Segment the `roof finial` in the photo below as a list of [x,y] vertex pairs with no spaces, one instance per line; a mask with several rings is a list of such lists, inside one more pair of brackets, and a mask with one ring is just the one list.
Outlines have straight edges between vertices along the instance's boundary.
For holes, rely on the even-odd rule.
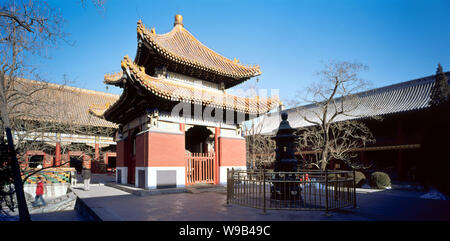
[[182,22],[183,20],[183,19],[182,15],[178,14],[176,15],[175,16],[175,21],[174,26],[179,25],[184,26]]

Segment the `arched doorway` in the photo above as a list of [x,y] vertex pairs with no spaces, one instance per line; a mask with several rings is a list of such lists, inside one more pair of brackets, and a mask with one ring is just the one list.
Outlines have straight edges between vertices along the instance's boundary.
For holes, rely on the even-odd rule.
[[209,129],[204,126],[193,126],[186,131],[185,136],[185,150],[191,153],[206,153],[213,152],[214,150],[214,135]]
[[214,134],[207,127],[203,126],[193,126],[185,132],[186,165],[186,185],[196,184],[201,183],[214,183],[214,169],[215,165],[214,142]]

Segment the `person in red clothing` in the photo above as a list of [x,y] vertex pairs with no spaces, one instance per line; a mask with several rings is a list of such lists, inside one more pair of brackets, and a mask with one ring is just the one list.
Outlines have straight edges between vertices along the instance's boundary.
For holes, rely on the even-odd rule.
[[38,204],[40,201],[44,207],[46,205],[45,201],[43,197],[44,191],[44,184],[41,177],[38,177],[38,182],[36,187],[36,191],[35,202],[32,204],[34,208],[35,207],[39,205]]

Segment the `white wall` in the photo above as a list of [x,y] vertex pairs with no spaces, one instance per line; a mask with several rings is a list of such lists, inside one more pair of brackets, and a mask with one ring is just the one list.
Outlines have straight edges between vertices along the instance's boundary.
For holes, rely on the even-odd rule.
[[128,167],[116,167],[116,176],[115,180],[117,181],[117,177],[118,173],[117,170],[122,170],[121,173],[122,177],[121,175],[121,184],[127,184],[127,181]]
[[135,181],[136,185],[134,186],[138,187],[139,183],[138,182],[138,170],[144,170],[145,172],[146,180],[145,189],[156,189],[157,187],[157,171],[166,170],[175,170],[176,172],[176,186],[177,188],[181,187],[185,187],[185,167],[136,167],[136,177]]
[[[48,198],[52,198],[61,196],[66,195],[68,188],[70,185],[70,183],[44,183],[44,196],[43,194],[44,199]],[[36,188],[36,184],[24,184],[24,192],[28,193],[29,194],[33,197],[35,197]]]
[[220,184],[225,185],[227,182],[227,168],[231,169],[234,168],[234,170],[245,170],[247,169],[246,166],[220,166],[219,173],[220,171],[219,176],[220,177],[219,182]]

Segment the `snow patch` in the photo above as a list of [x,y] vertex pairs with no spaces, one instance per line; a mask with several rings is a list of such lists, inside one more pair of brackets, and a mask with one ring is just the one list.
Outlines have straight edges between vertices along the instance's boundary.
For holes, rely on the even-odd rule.
[[19,217],[17,216],[11,216],[7,214],[7,213],[2,210],[0,210],[0,221],[19,221]]
[[438,191],[434,189],[431,189],[428,193],[421,195],[420,198],[425,199],[442,200],[450,200],[450,199],[443,194]]
[[[361,188],[366,189],[373,189],[380,190],[380,189],[372,187],[371,186],[367,184],[363,184],[361,187]],[[382,189],[392,189],[392,187],[388,186],[390,187],[386,187]]]

